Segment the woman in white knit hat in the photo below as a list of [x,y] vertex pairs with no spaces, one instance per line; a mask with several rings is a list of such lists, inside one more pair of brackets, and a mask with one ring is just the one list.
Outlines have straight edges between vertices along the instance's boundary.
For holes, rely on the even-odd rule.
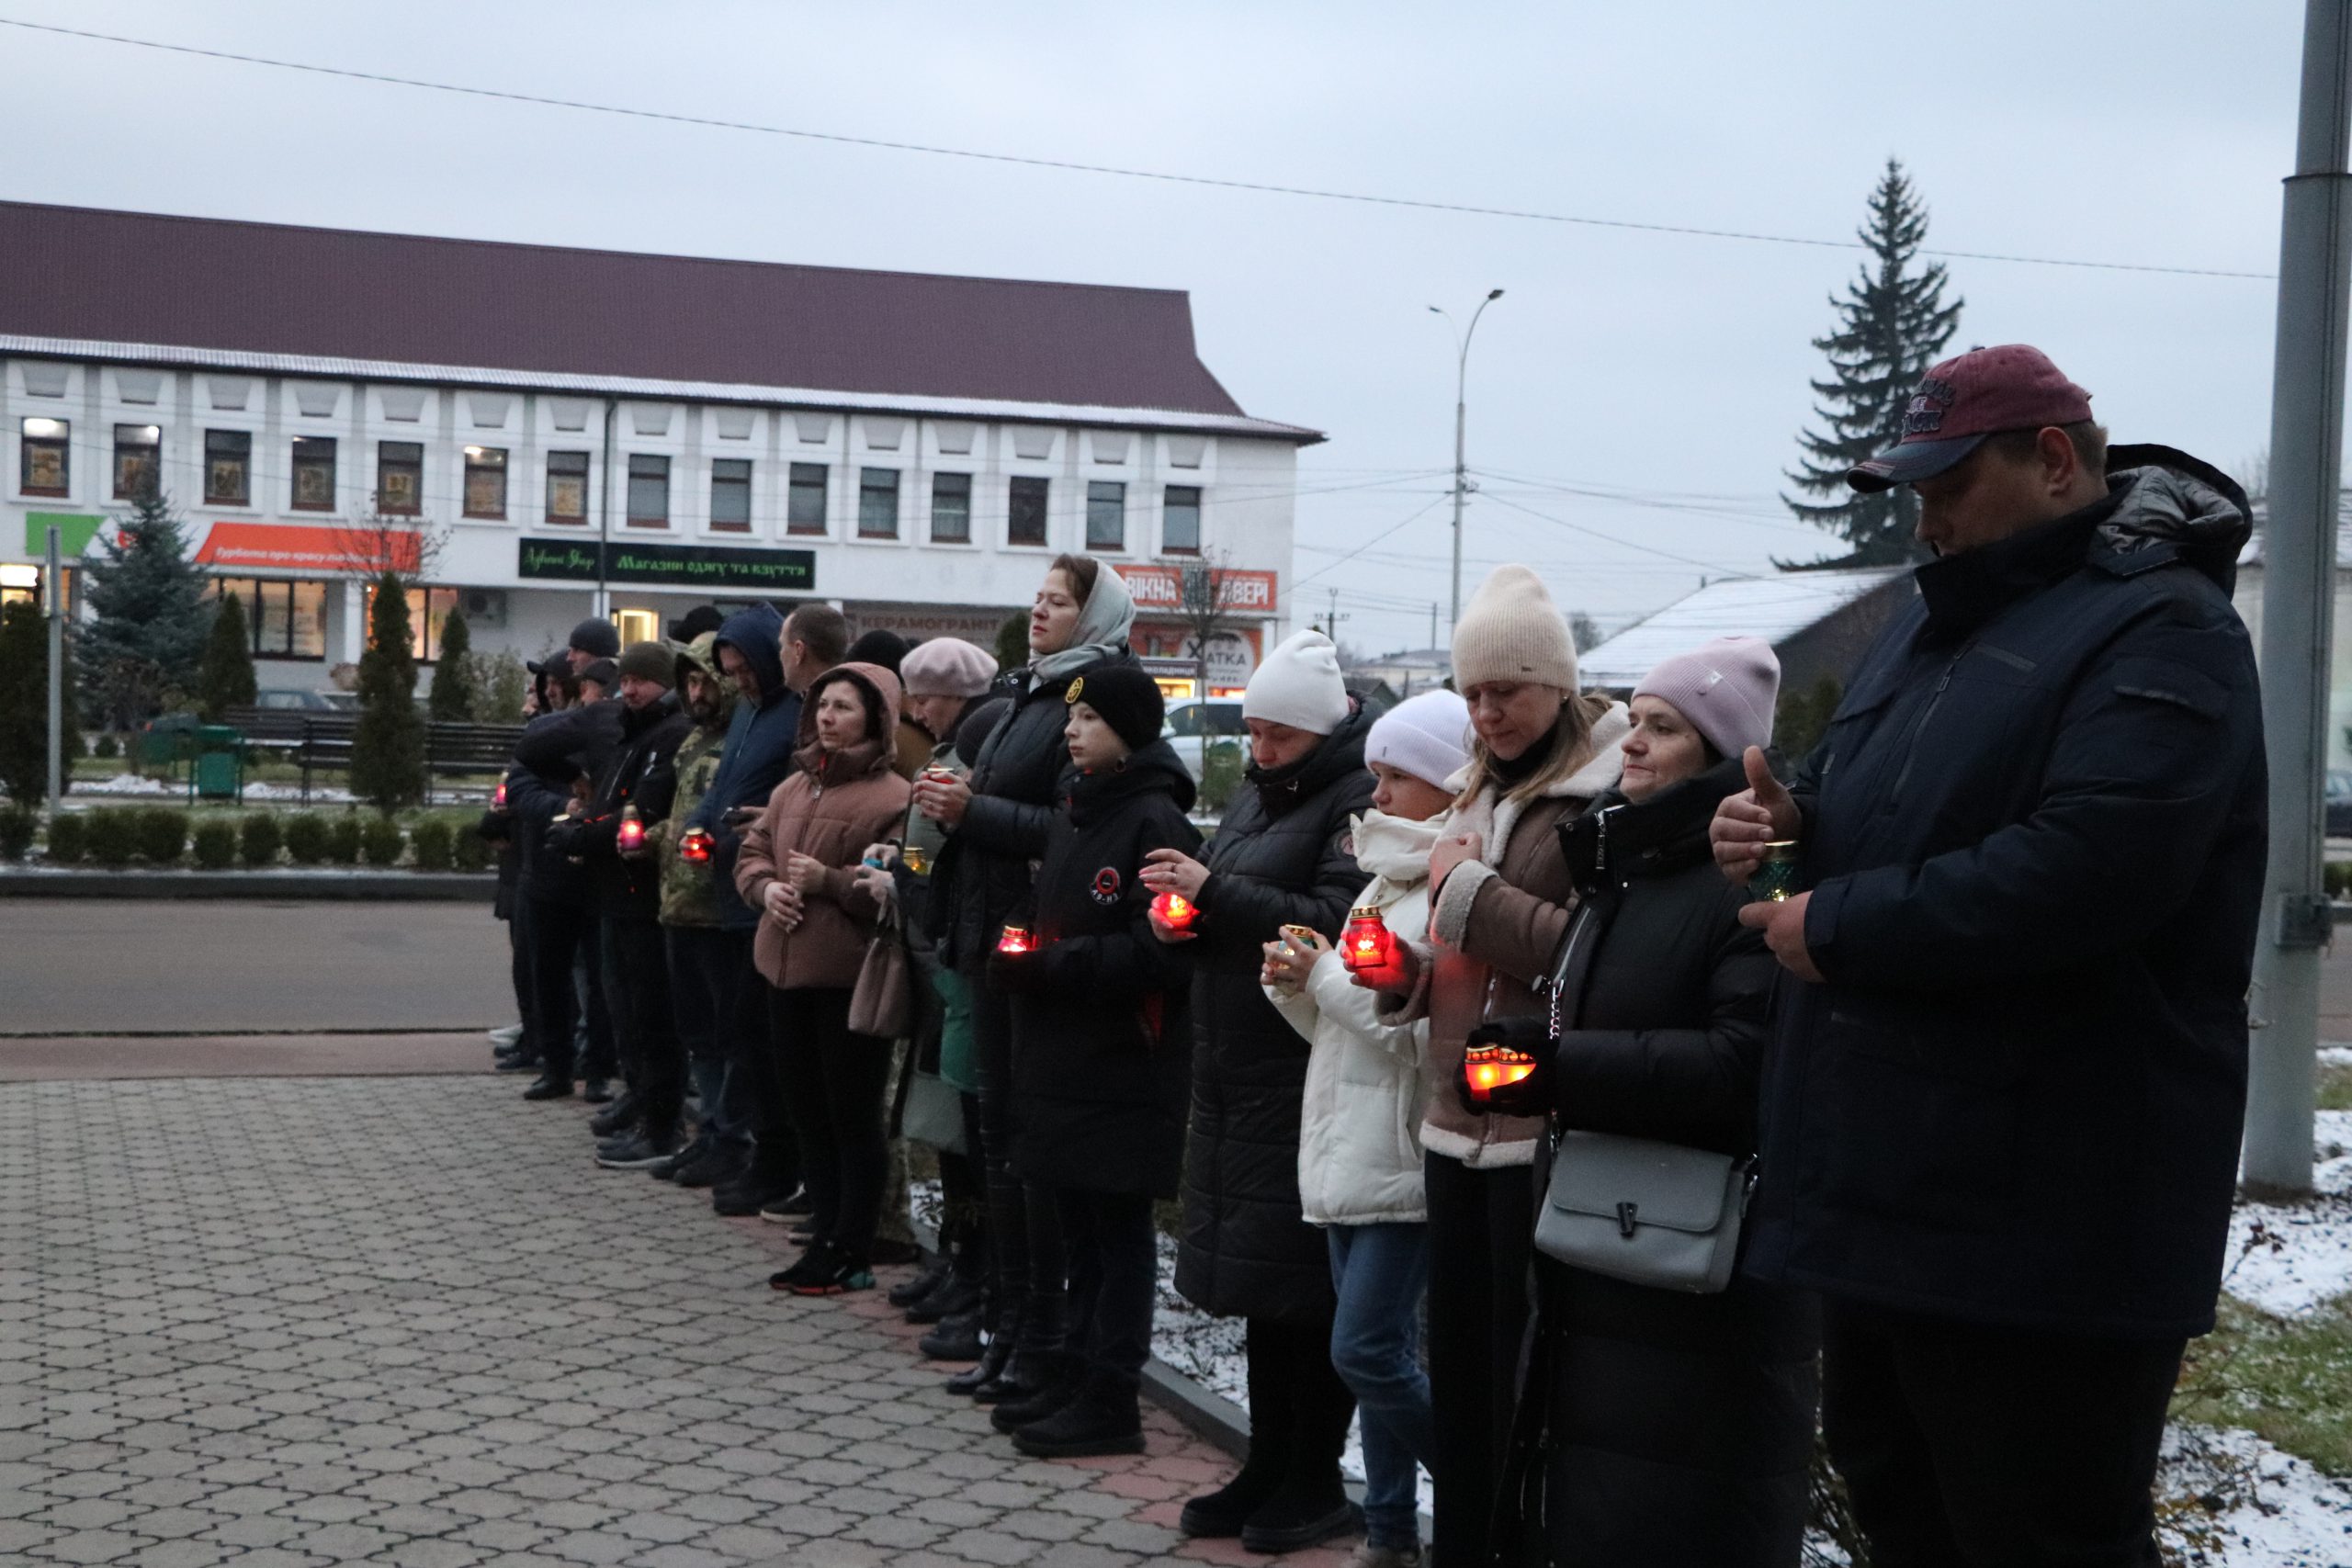
[[1154,851],[1140,876],[1151,888],[1183,895],[1198,912],[1189,931],[1155,927],[1163,939],[1193,942],[1193,1089],[1183,1184],[1184,1226],[1174,1284],[1186,1298],[1211,1314],[1246,1318],[1251,1446],[1241,1472],[1224,1488],[1187,1502],[1179,1526],[1193,1537],[1238,1537],[1246,1549],[1270,1552],[1300,1550],[1353,1528],[1355,1514],[1340,1482],[1340,1461],[1355,1401],[1329,1356],[1336,1304],[1325,1237],[1303,1220],[1295,1168],[1306,1056],[1296,1035],[1261,988],[1262,946],[1290,924],[1336,937],[1366,878],[1354,855],[1349,825],[1374,791],[1363,760],[1369,720],[1345,691],[1330,639],[1306,630],[1272,649],[1244,692],[1250,766],[1203,861],[1169,849]]
[[1535,1213],[1532,1168],[1543,1119],[1469,1114],[1451,1088],[1469,1032],[1487,1021],[1544,1012],[1535,984],[1546,974],[1575,901],[1554,832],[1619,781],[1620,744],[1631,727],[1625,706],[1578,694],[1576,649],[1568,627],[1541,580],[1526,566],[1504,565],[1486,580],[1455,626],[1453,648],[1453,683],[1468,704],[1474,730],[1471,762],[1453,783],[1460,792],[1430,858],[1431,940],[1406,949],[1406,965],[1385,985],[1405,989],[1398,1018],[1428,1015],[1428,1109],[1421,1128],[1430,1221],[1429,1348],[1437,1450],[1434,1557],[1439,1565],[1484,1563],[1527,1313],[1526,1281]]
[[[1427,1021],[1391,1024],[1377,1016],[1377,994],[1351,984],[1351,971],[1330,942],[1318,933],[1288,933],[1265,946],[1267,994],[1312,1048],[1306,1071],[1297,1169],[1304,1217],[1325,1231],[1339,1304],[1329,1344],[1332,1362],[1359,1402],[1365,1472],[1366,1540],[1347,1568],[1409,1568],[1420,1560],[1416,1467],[1436,1468],[1428,1381],[1418,1354],[1419,1308],[1427,1280],[1427,1210],[1418,1133],[1427,1091],[1419,1069]],[[1453,793],[1443,786],[1468,762],[1469,715],[1461,696],[1440,689],[1407,700],[1373,723],[1365,747],[1366,765],[1378,782],[1369,808],[1351,823],[1356,858],[1374,877],[1357,899],[1357,908],[1377,910],[1393,943],[1419,940],[1428,929],[1428,859]]]

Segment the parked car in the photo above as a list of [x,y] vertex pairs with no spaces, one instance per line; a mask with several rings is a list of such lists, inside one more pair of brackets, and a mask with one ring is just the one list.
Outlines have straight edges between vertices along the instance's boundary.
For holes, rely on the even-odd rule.
[[257,693],[254,706],[265,709],[322,712],[345,711],[356,705],[336,702],[329,694],[312,691],[292,690],[267,690]]
[[2330,838],[2352,837],[2352,770],[2329,770],[2324,776],[2324,834]]
[[1170,705],[1162,734],[1197,782],[1202,778],[1204,756],[1206,748],[1223,739],[1239,744],[1247,736],[1239,698],[1218,698],[1204,702],[1193,698]]

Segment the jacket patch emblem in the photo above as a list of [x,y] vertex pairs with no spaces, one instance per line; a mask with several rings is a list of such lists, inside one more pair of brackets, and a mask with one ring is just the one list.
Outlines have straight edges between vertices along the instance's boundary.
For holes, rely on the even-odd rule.
[[1122,878],[1117,869],[1106,866],[1099,870],[1095,874],[1090,890],[1091,896],[1098,904],[1108,907],[1117,903],[1121,895]]

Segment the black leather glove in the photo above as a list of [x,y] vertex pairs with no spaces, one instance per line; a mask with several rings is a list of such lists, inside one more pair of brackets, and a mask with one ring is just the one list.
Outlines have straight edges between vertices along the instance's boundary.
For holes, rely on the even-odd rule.
[[1550,1056],[1551,1043],[1544,1020],[1531,1019],[1480,1026],[1468,1036],[1462,1063],[1453,1078],[1458,1101],[1471,1115],[1547,1116],[1551,1110]]
[[583,857],[585,851],[585,823],[582,819],[569,818],[550,825],[544,838],[545,852],[552,856],[571,860],[578,860]]
[[1026,953],[1010,954],[1001,952],[991,953],[986,966],[987,979],[991,987],[1006,994],[1035,991],[1043,988],[1045,962],[1043,953],[1034,950]]

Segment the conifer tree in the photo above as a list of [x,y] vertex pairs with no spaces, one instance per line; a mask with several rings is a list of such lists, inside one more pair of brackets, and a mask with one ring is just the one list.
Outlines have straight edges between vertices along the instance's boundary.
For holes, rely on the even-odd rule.
[[[17,804],[40,801],[47,792],[48,627],[45,614],[36,603],[18,602],[0,612],[0,785]],[[72,686],[71,636],[65,639],[64,681],[62,706],[62,788],[70,790],[72,761],[80,754],[81,745]]]
[[105,543],[104,558],[89,563],[85,598],[93,619],[81,630],[83,674],[90,704],[119,728],[135,729],[195,685],[211,616],[204,599],[205,576],[187,557],[185,536],[167,499],[151,483],[134,502],[132,513]]
[[249,626],[238,594],[225,592],[217,604],[198,679],[198,712],[209,722],[219,723],[229,708],[253,705],[258,696]]
[[1783,501],[1799,519],[1839,535],[1850,547],[1846,554],[1804,564],[1818,567],[1851,567],[1901,563],[1917,558],[1917,499],[1906,485],[1871,494],[1851,491],[1845,480],[1849,468],[1898,441],[1906,407],[1925,372],[1941,358],[1955,332],[1964,300],[1943,301],[1947,270],[1939,262],[1918,265],[1918,254],[1927,233],[1928,213],[1898,161],[1890,158],[1858,236],[1871,253],[1841,299],[1832,299],[1838,324],[1812,344],[1829,357],[1829,377],[1811,382],[1819,428],[1801,433],[1802,460],[1786,476],[1803,493],[1823,499],[1810,502],[1784,495]]
[[453,612],[443,623],[437,660],[428,693],[428,715],[435,721],[470,722],[474,720],[475,680],[468,626],[462,615]]
[[425,756],[424,721],[414,705],[415,670],[405,585],[398,572],[383,571],[375,582],[368,647],[360,661],[356,689],[361,711],[354,734],[349,771],[351,793],[387,814],[423,800]]

